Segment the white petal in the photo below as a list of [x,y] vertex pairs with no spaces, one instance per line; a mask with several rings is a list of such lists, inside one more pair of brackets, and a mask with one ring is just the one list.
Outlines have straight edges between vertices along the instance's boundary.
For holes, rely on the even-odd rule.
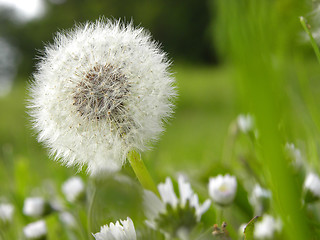
[[171,206],[176,207],[178,203],[178,199],[174,191],[172,182],[170,178],[168,177],[167,176],[165,183],[161,183],[158,185],[158,189],[163,202],[165,203],[169,203]]

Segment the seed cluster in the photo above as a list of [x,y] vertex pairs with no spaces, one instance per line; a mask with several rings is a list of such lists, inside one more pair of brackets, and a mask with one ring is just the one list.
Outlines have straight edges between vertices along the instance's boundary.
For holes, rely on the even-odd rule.
[[126,111],[125,102],[129,93],[130,85],[126,76],[122,74],[119,68],[116,68],[111,65],[97,65],[87,72],[78,84],[73,98],[74,100],[73,105],[77,107],[77,110],[82,117],[91,120],[109,120],[110,124],[111,124],[118,129],[121,128],[121,132],[126,132],[121,124],[125,122],[124,118]]

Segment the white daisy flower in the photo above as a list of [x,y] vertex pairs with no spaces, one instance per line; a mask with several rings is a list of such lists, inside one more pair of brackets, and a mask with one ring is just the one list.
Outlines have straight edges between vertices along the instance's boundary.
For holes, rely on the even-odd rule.
[[6,203],[1,203],[0,206],[0,221],[5,222],[3,223],[8,223],[12,221],[13,217],[14,210],[14,206],[12,204]]
[[93,234],[96,240],[136,240],[136,234],[135,230],[134,225],[131,219],[128,216],[127,220],[122,220],[118,221],[114,224],[115,223],[110,223],[109,226],[107,225],[102,226],[100,232]]
[[304,163],[304,159],[300,150],[298,148],[297,149],[293,143],[286,143],[285,148],[286,152],[287,152],[288,156],[292,161],[294,167],[299,168],[303,167]]
[[304,182],[304,185],[303,185],[305,193],[305,200],[308,202],[312,202],[319,199],[320,197],[320,179],[318,175],[312,172],[309,172]]
[[46,202],[43,198],[39,197],[31,197],[25,199],[23,208],[23,212],[26,216],[35,217],[40,217],[44,215],[45,215],[47,206]]
[[253,130],[254,126],[254,122],[253,118],[250,114],[244,115],[245,114],[240,114],[237,118],[237,125],[240,131],[244,133],[247,133]]
[[211,197],[212,198],[214,202],[222,206],[224,206],[228,205],[232,203],[235,197],[237,189],[237,183],[236,178],[235,176],[231,176],[228,174],[224,175],[226,176],[218,175],[217,177],[209,179],[209,186],[208,184],[210,198]]
[[269,207],[271,199],[271,191],[268,190],[263,188],[258,184],[257,183],[254,187],[250,197],[249,200],[252,206],[254,207],[255,211],[255,215],[262,215],[262,213],[266,211]]
[[[144,198],[145,214],[148,219],[146,222],[148,226],[154,229],[159,229],[168,236],[175,237],[180,233],[186,234],[186,230],[188,232],[200,221],[201,217],[209,208],[212,202],[208,199],[202,204],[199,203],[198,195],[193,192],[190,183],[188,183],[182,175],[178,175],[178,183],[180,198],[177,197],[174,191],[171,179],[167,177],[165,183],[158,184],[158,188],[161,198],[160,200],[153,192],[146,190],[144,192]],[[179,214],[180,218],[176,219]]]
[[76,27],[72,30],[65,33],[58,33],[54,44],[46,47],[44,56],[38,65],[31,88],[30,114],[33,118],[34,127],[39,133],[38,140],[50,148],[51,154],[68,166],[88,166],[87,171],[92,175],[119,170],[125,161],[128,152],[134,149],[144,151],[147,147],[147,143],[156,139],[163,130],[163,121],[171,115],[173,105],[171,101],[176,95],[173,78],[168,70],[170,66],[165,53],[159,49],[159,44],[153,41],[148,33],[141,28],[134,28],[132,24],[126,25],[119,21],[99,20],[94,23],[89,23]]
[[280,232],[282,228],[282,224],[280,219],[275,219],[271,216],[267,214],[265,214],[264,216],[263,214],[262,220],[255,223],[254,232],[254,239],[274,239],[274,235],[278,232]]
[[26,238],[29,239],[42,239],[46,237],[47,233],[47,228],[46,224],[44,220],[39,220],[39,221],[31,223],[24,227],[23,231]]
[[85,193],[85,187],[84,183],[80,177],[72,177],[66,181],[62,186],[62,191],[68,201],[73,203],[80,199]]

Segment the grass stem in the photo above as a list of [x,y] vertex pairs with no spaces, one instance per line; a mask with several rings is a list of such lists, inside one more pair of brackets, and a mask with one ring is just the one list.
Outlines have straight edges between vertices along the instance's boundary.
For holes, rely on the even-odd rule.
[[308,35],[310,39],[311,44],[317,57],[319,64],[320,62],[320,53],[319,48],[313,37],[312,32],[311,34],[310,28],[307,24],[305,18],[301,16],[300,19],[301,24],[305,31]]

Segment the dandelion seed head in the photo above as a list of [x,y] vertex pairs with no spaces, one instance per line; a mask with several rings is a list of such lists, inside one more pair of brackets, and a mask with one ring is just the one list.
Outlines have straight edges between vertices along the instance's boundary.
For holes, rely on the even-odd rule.
[[172,101],[176,95],[174,84],[175,80],[169,71],[170,63],[167,59],[166,54],[159,49],[159,44],[152,40],[149,33],[141,28],[135,28],[132,23],[126,24],[116,21],[101,19],[93,23],[88,23],[80,25],[69,31],[57,34],[54,44],[46,46],[44,54],[37,66],[30,89],[29,112],[33,120],[33,125],[38,133],[38,140],[43,143],[50,149],[50,153],[67,166],[87,167],[88,173],[94,176],[119,170],[124,162],[129,151],[135,149],[141,151],[148,149],[148,144],[156,140],[163,129],[163,122],[171,116],[173,107]]

